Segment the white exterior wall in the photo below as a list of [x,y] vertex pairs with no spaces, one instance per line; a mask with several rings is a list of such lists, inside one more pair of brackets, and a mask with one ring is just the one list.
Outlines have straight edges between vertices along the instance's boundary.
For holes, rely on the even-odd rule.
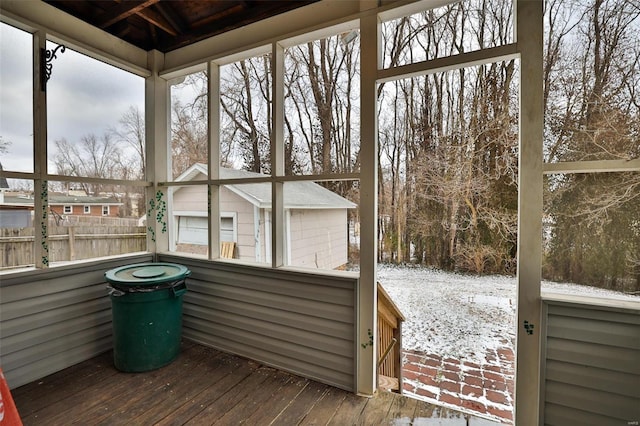
[[336,209],[334,210],[291,210],[290,215],[290,240],[291,246],[289,264],[293,266],[299,266],[312,268],[333,269],[346,265],[348,259],[347,228],[347,213],[345,209]]
[[174,210],[198,212],[200,216],[207,216],[207,189],[206,185],[199,186],[189,186],[183,187],[175,191],[173,196],[174,204]]

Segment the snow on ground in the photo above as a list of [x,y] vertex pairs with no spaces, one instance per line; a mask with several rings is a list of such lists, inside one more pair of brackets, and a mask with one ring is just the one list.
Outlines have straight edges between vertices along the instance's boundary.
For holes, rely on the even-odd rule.
[[[378,265],[378,280],[389,294],[406,318],[403,327],[403,349],[414,350],[484,364],[487,350],[496,350],[501,346],[515,347],[516,297],[517,280],[513,277],[495,275],[481,276],[458,274],[420,267]],[[564,293],[620,298],[622,294],[608,290],[569,284],[543,282],[543,290]],[[640,300],[640,297],[628,296],[634,300]]]

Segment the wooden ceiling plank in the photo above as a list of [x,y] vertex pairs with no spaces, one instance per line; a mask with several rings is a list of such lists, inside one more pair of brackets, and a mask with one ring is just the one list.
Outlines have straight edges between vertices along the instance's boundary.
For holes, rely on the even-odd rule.
[[151,24],[159,28],[173,36],[179,35],[177,29],[160,14],[148,8],[143,10],[136,12],[136,16],[137,15]]
[[102,29],[107,28],[115,23],[125,19],[150,6],[161,0],[144,0],[142,1],[131,1],[121,2],[110,10],[97,22],[97,26]]
[[241,2],[241,3],[218,12],[200,20],[192,23],[190,28],[198,28],[202,26],[207,25],[213,22],[223,18],[227,16],[242,12],[245,8],[245,2]]
[[100,0],[41,0],[59,9],[144,50],[157,49],[165,53],[228,30],[314,2],[319,0]]
[[154,45],[157,44],[158,40],[156,29],[155,25],[149,22],[148,24],[149,28],[149,32],[153,41]]
[[159,2],[156,4],[156,8],[159,12],[170,24],[176,31],[177,33],[182,34],[187,32],[188,28],[180,17],[173,9],[170,3],[164,2]]

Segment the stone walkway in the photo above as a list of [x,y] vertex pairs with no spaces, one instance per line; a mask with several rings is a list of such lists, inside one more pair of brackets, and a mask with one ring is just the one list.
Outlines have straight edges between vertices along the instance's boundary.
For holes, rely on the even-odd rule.
[[514,359],[514,353],[512,348],[506,346],[488,352],[485,356],[485,363],[480,364],[449,358],[443,358],[437,355],[407,350],[403,351],[403,390],[405,395],[429,402],[463,410],[475,415],[509,424],[513,423]]

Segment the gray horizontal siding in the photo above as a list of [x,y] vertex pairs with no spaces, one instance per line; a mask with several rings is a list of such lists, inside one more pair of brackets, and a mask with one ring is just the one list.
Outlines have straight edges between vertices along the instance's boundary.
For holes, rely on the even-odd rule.
[[357,278],[329,277],[238,265],[208,262],[164,256],[161,260],[185,264],[193,273],[187,281],[188,290],[184,298],[183,334],[187,338],[285,370],[348,390],[355,390],[355,340],[356,294]]
[[610,308],[585,304],[545,301],[546,323],[544,378],[544,423],[550,425],[617,425],[640,420],[640,311],[630,309]]
[[66,266],[44,270],[4,274],[0,280],[0,364],[11,388],[28,383],[112,349],[111,308],[103,272],[124,264],[151,261],[150,254]]

